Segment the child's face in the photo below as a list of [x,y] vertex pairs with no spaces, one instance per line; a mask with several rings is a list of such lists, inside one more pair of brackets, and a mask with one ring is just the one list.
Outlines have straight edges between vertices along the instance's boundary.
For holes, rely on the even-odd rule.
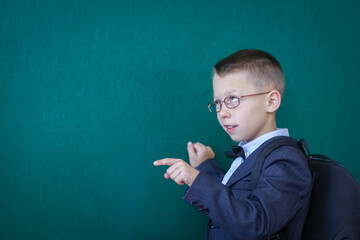
[[[240,105],[230,110],[223,102],[221,111],[217,113],[217,117],[220,124],[233,140],[237,142],[244,141],[250,141],[270,131],[268,121],[268,114],[266,109],[267,103],[267,98],[268,94],[261,95],[253,96],[241,98]],[[264,92],[264,91],[259,90],[252,84],[248,82],[247,72],[228,73],[225,76],[221,77],[216,74],[214,75],[213,79],[214,101],[218,100],[222,101],[227,97],[232,96],[237,97]]]

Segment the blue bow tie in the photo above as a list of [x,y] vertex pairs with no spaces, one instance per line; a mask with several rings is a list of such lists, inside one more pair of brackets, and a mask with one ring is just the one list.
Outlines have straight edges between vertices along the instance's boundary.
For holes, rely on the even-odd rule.
[[232,146],[232,150],[225,153],[228,158],[232,158],[235,159],[240,156],[241,157],[245,160],[245,153],[242,147],[240,146]]

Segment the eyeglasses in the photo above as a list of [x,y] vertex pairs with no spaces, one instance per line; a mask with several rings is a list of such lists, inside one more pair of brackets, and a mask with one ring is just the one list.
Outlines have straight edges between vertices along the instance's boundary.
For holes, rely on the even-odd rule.
[[216,112],[216,113],[220,112],[222,108],[222,104],[224,103],[228,109],[232,109],[235,108],[240,105],[241,98],[243,98],[253,96],[261,95],[266,94],[271,92],[269,90],[268,92],[252,94],[248,95],[244,95],[239,97],[234,96],[230,96],[226,97],[223,101],[218,100],[214,101],[208,103],[208,108],[210,112]]

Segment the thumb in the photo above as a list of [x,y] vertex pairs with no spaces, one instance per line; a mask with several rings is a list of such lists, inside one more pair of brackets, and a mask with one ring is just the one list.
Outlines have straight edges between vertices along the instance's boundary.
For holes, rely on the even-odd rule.
[[195,151],[198,152],[205,149],[206,147],[206,146],[198,142],[194,144]]
[[189,153],[189,159],[191,159],[195,157],[196,157],[197,153],[196,155],[196,150],[193,143],[189,141],[187,145],[188,155]]

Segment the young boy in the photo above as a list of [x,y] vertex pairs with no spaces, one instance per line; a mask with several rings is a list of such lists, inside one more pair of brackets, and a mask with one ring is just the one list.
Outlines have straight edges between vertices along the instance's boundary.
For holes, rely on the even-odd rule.
[[[283,239],[300,240],[308,209],[311,189],[311,175],[304,154],[297,148],[290,146],[283,146],[272,151],[265,160],[259,181],[255,189],[251,190],[250,175],[258,154],[261,149],[279,136],[288,136],[288,129],[277,129],[275,116],[280,104],[284,89],[284,78],[281,66],[277,60],[268,53],[258,50],[241,50],[218,62],[213,68],[213,81],[214,101],[210,102],[208,106],[210,111],[216,113],[219,123],[234,141],[239,142],[238,155],[226,175],[215,161],[213,152],[211,148],[200,143],[188,143],[187,148],[189,156],[190,165],[180,159],[167,158],[153,162],[155,166],[166,165],[170,166],[164,176],[173,180],[178,184],[182,185],[187,184],[189,188],[182,198],[210,218],[207,230],[207,239],[246,239]],[[289,137],[289,141],[295,141]]]

